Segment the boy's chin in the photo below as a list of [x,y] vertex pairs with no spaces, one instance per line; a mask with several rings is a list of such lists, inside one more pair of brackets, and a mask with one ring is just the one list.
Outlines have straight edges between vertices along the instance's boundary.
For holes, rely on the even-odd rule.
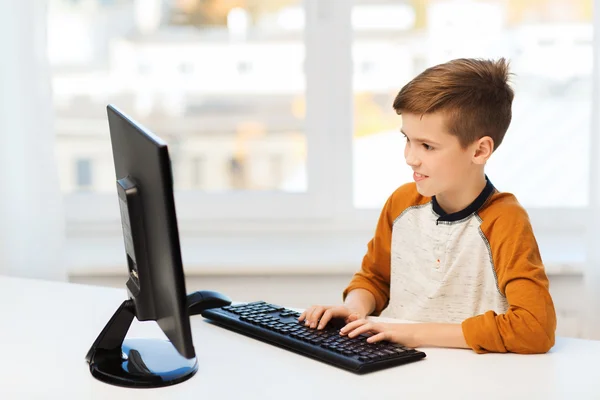
[[416,185],[417,190],[419,194],[425,197],[432,197],[436,195],[437,194],[435,191],[431,190],[423,185],[420,185],[418,182]]

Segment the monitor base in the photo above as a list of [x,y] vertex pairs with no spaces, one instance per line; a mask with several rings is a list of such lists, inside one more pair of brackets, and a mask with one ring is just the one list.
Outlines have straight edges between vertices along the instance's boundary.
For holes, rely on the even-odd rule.
[[86,358],[92,375],[99,380],[112,385],[134,388],[151,388],[167,386],[182,382],[193,376],[198,368],[196,357],[189,359],[181,356],[170,341],[158,339],[124,339],[135,316],[135,307],[132,300],[126,300],[119,307],[101,332],[88,352]]
[[198,368],[196,358],[188,359],[181,356],[169,341],[157,339],[125,339],[120,352],[108,351],[97,351],[90,365],[90,371],[95,378],[106,383],[119,386],[134,388],[153,388],[173,385],[185,381],[194,375]]

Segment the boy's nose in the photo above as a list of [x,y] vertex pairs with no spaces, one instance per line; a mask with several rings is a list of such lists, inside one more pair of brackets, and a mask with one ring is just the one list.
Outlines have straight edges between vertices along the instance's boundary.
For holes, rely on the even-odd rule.
[[410,151],[407,151],[405,155],[405,160],[407,164],[408,165],[412,167],[420,165],[420,161],[415,157],[412,155]]

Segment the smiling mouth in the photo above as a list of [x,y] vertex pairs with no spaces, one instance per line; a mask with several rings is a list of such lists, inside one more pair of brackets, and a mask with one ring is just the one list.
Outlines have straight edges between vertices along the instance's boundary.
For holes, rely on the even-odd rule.
[[422,181],[427,178],[429,177],[427,176],[422,174],[416,173],[418,172],[413,172],[413,177],[414,181],[418,183],[418,182]]

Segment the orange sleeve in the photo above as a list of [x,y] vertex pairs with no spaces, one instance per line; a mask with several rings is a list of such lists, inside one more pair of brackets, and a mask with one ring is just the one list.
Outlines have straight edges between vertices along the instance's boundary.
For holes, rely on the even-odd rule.
[[386,308],[389,302],[390,290],[390,268],[391,256],[390,252],[391,246],[393,224],[396,218],[407,208],[412,205],[425,203],[430,199],[418,195],[415,183],[402,185],[387,200],[381,212],[374,236],[368,244],[366,254],[363,258],[361,269],[357,272],[343,293],[344,300],[350,291],[357,289],[365,289],[372,293],[375,298],[376,304],[373,315],[377,316]]
[[[549,291],[549,284],[541,258],[536,240],[526,212],[515,200],[508,198],[496,206],[490,207],[479,214],[483,220],[481,229],[489,244],[500,292],[506,297],[509,307],[505,314],[498,315],[493,311],[467,319],[462,324],[463,334],[468,345],[478,353],[492,352],[539,353],[546,353],[555,344],[556,316],[554,306]],[[493,196],[504,196],[502,193]]]

